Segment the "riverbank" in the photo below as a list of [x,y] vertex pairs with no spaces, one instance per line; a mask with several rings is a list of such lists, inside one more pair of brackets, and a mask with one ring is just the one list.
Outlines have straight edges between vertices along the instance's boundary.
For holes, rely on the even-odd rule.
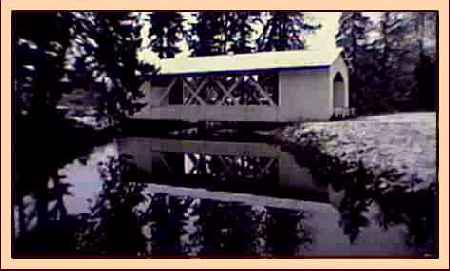
[[287,148],[297,156],[300,163],[306,164],[309,168],[314,168],[318,175],[325,176],[336,176],[335,172],[351,173],[363,168],[367,175],[371,175],[372,183],[366,184],[376,190],[389,191],[415,192],[426,189],[434,189],[436,182],[436,113],[403,113],[389,115],[364,117],[346,121],[303,123],[287,127],[278,132],[275,137],[276,142]]

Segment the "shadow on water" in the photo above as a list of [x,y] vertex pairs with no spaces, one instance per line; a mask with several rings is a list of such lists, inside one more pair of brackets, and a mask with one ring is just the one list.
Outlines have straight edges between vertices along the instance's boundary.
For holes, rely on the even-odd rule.
[[90,154],[58,168],[39,173],[38,166],[26,176],[41,180],[41,185],[16,188],[17,197],[14,215],[16,237],[14,253],[16,257],[80,257],[84,256],[165,257],[256,257],[361,256],[421,257],[434,255],[434,218],[435,206],[429,204],[434,200],[430,194],[389,194],[381,196],[373,192],[361,178],[347,181],[316,179],[310,170],[300,166],[291,154],[263,143],[204,141],[133,137],[116,138],[113,143],[95,148]]

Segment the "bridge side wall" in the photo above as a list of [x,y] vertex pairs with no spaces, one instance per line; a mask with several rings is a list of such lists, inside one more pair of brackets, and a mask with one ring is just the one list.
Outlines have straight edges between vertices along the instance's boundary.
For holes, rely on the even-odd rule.
[[279,72],[279,90],[278,105],[271,106],[261,105],[235,105],[231,106],[221,105],[173,105],[168,103],[167,95],[164,95],[166,89],[162,87],[153,87],[146,90],[147,94],[145,99],[148,104],[139,112],[132,117],[136,119],[161,120],[179,120],[195,122],[198,121],[237,121],[260,122],[285,122],[305,120],[328,120],[332,114],[332,88],[330,85],[330,75],[329,68],[321,68],[319,69],[309,69],[282,71]]
[[332,109],[329,101],[330,97],[329,76],[329,68],[321,68],[319,69],[311,69],[284,71],[280,72],[280,108],[280,114],[279,118],[285,121],[318,120],[327,120],[331,117]]

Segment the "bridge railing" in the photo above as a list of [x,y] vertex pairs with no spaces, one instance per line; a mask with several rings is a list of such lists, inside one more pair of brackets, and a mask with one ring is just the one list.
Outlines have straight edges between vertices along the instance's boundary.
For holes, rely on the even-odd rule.
[[333,114],[330,120],[340,120],[345,119],[352,118],[356,116],[356,112],[355,108],[347,107],[335,107],[333,110]]

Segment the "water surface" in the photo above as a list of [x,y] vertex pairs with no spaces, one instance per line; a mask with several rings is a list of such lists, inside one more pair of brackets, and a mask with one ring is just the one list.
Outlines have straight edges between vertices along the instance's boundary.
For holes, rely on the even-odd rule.
[[96,147],[85,157],[79,157],[51,174],[43,186],[19,190],[14,209],[15,243],[15,256],[52,257],[108,256],[181,257],[286,257],[365,256],[418,257],[434,255],[434,208],[427,204],[427,198],[405,204],[399,200],[372,198],[370,192],[357,185],[337,185],[335,180],[316,180],[309,170],[299,165],[291,154],[264,143],[181,140],[141,137],[123,137],[105,145]]

